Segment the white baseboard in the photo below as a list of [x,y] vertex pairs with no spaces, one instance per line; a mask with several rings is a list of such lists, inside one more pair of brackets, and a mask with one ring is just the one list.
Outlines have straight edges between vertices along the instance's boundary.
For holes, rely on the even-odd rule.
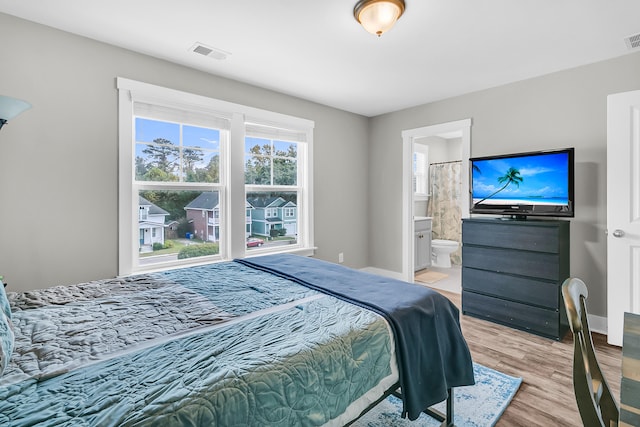
[[[605,335],[607,335],[607,318],[605,317],[588,314],[590,330],[593,332]],[[396,279],[403,280],[402,274],[398,272],[382,269],[374,267],[365,267],[360,270],[375,274]]]
[[378,275],[395,279],[403,280],[402,273],[392,271],[378,268],[374,267],[365,267],[360,270],[367,272]]
[[607,335],[608,328],[607,325],[607,318],[605,317],[597,316],[588,314],[589,327],[592,332],[601,333],[599,334]]

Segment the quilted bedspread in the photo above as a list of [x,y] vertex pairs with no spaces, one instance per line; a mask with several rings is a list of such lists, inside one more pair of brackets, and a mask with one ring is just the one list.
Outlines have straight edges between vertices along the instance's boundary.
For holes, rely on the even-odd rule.
[[171,271],[10,295],[17,344],[9,366],[0,379],[0,425],[200,426],[207,425],[230,426],[342,425],[352,419],[398,380],[393,339],[387,321],[373,312],[336,299],[274,275],[232,262]]
[[223,322],[232,318],[303,298],[315,294],[306,288],[234,263],[225,263],[120,279],[106,280],[71,286],[60,286],[38,291],[8,294],[14,315],[13,320],[16,336],[16,348],[8,369],[0,379],[0,384],[26,377],[47,377],[136,344],[168,336],[197,327]]
[[395,341],[403,400],[403,413],[411,420],[417,419],[422,411],[447,398],[447,389],[474,384],[474,378],[471,355],[459,325],[459,310],[441,294],[422,286],[362,272],[324,261],[287,254],[274,254],[252,258],[235,260],[240,263],[274,273],[341,299],[374,311],[384,316],[390,323]]

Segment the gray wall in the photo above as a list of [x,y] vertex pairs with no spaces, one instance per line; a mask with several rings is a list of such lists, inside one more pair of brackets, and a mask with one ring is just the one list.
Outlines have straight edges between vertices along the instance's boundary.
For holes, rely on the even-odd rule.
[[[402,162],[402,145],[401,134],[403,130],[469,118],[473,121],[471,132],[471,156],[477,156],[573,146],[576,150],[576,217],[571,220],[571,274],[584,279],[590,288],[589,309],[593,315],[606,316],[606,98],[608,94],[640,89],[640,52],[614,59],[420,106],[376,117],[370,120],[370,242],[369,263],[379,268],[401,272]],[[374,209],[383,194],[387,204],[385,209]]]
[[367,158],[368,118],[211,75],[12,17],[0,13],[0,40],[4,40],[0,71],[0,94],[23,98],[34,106],[0,130],[0,271],[12,290],[26,290],[109,277],[117,275],[117,93],[114,79],[119,76],[313,120],[316,124],[314,141],[315,231],[318,258],[337,261],[339,252],[344,252],[345,264],[355,267],[367,266],[368,231],[367,227],[368,167]]
[[119,76],[314,120],[315,232],[318,258],[336,262],[338,252],[344,252],[346,265],[401,271],[401,191],[401,130],[472,117],[472,156],[498,153],[575,146],[577,215],[572,221],[571,272],[591,284],[590,309],[593,314],[606,315],[606,95],[640,88],[640,53],[384,115],[370,119],[201,72],[0,14],[0,40],[5,40],[0,71],[0,93],[25,99],[35,106],[0,130],[0,237],[0,271],[15,291],[115,276],[117,261],[117,95],[114,78]]

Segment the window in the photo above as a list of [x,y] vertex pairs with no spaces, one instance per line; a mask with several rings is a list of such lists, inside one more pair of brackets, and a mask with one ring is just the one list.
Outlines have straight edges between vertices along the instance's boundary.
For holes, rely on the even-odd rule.
[[[245,183],[257,185],[284,185],[289,186],[297,184],[297,143],[293,142],[251,137],[247,136],[245,143],[246,152],[245,159]],[[254,133],[257,127],[253,126]]]
[[413,188],[415,199],[419,200],[422,199],[427,199],[429,195],[428,180],[428,171],[429,167],[428,154],[428,146],[419,144],[414,144],[413,163]]
[[[207,182],[214,183],[219,182],[220,137],[223,130],[150,119],[137,116],[135,120],[135,181]],[[155,116],[152,106],[140,109],[139,115]],[[213,121],[211,125],[216,126]]]
[[252,123],[246,125],[245,146],[245,185],[247,201],[253,206],[252,217],[252,236],[265,240],[264,246],[252,246],[247,250],[263,250],[271,245],[299,245],[301,223],[291,211],[300,206],[303,210],[305,189],[304,182],[304,164],[307,134]]
[[120,155],[119,164],[119,275],[191,263],[198,263],[242,257],[250,251],[268,252],[295,251],[311,254],[313,246],[312,201],[312,142],[313,122],[293,117],[119,78],[118,82],[119,96]]

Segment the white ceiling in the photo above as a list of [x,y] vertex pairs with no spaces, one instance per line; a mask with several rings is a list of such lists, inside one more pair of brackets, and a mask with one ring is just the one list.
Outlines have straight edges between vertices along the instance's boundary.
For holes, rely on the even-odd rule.
[[[640,0],[406,0],[406,11],[393,29],[379,38],[368,33],[353,19],[353,0],[0,0],[0,11],[5,13],[208,72],[367,116],[372,116],[640,51],[627,49],[624,38],[640,32]],[[231,53],[225,60],[217,60],[189,51],[196,42]]]

